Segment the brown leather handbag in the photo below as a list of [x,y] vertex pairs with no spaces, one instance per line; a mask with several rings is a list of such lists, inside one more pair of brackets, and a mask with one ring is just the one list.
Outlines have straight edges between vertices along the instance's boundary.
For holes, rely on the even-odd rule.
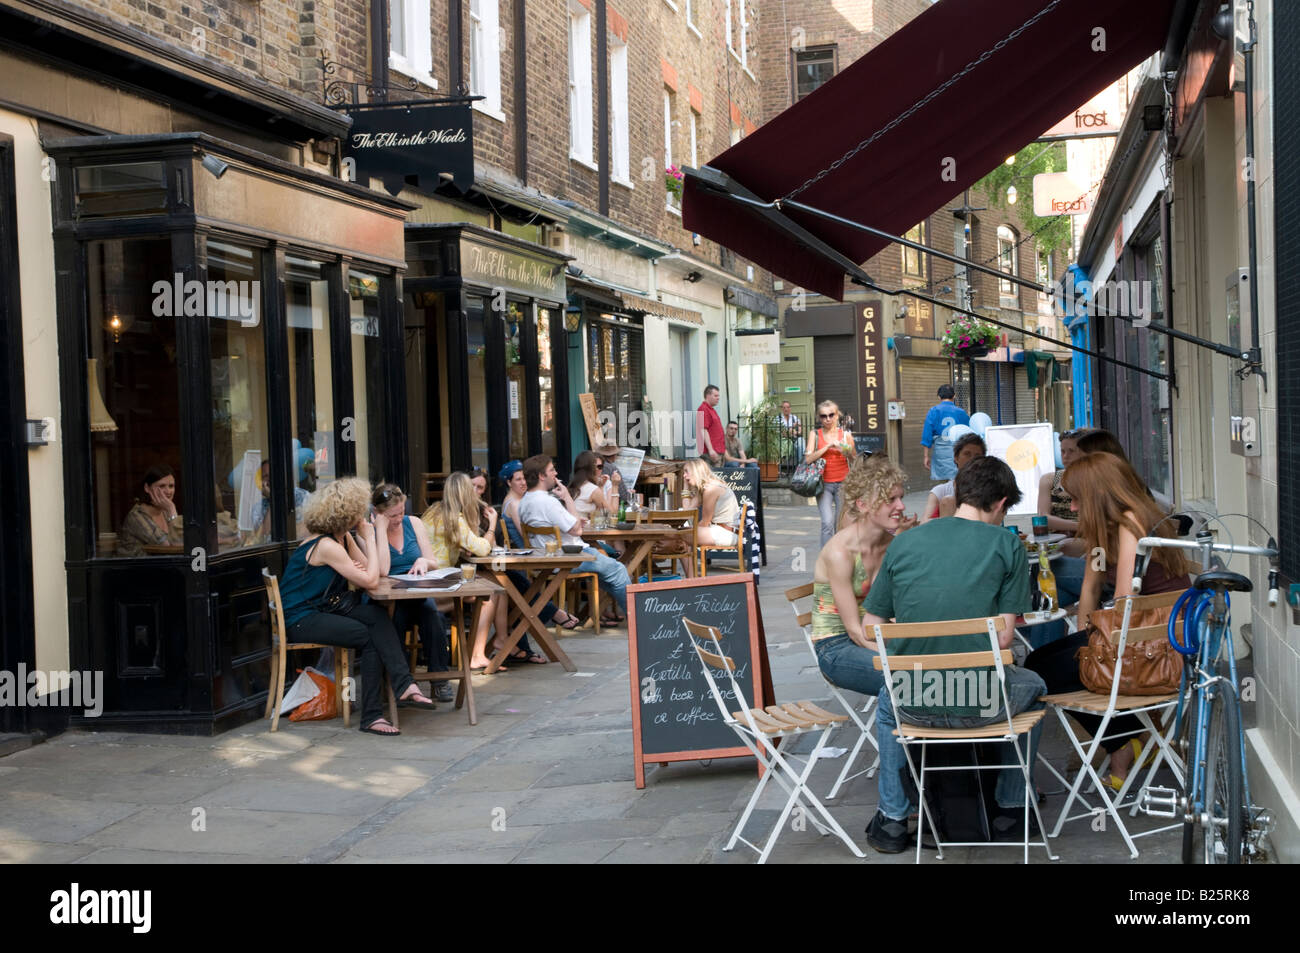
[[[1158,637],[1135,641],[1127,640],[1120,670],[1119,694],[1124,695],[1147,696],[1177,693],[1179,689],[1183,667],[1182,657],[1163,634]],[[1080,679],[1088,691],[1109,696],[1113,682],[1124,609],[1122,604],[1114,608],[1095,610],[1089,618],[1088,644],[1077,651]],[[1158,600],[1168,604],[1145,608],[1133,607],[1129,622],[1129,634],[1140,628],[1156,626],[1166,629],[1177,593],[1171,593]]]

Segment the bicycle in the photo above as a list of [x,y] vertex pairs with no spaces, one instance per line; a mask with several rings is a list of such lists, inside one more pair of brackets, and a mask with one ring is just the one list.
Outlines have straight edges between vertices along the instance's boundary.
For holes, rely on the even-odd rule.
[[[1273,538],[1263,547],[1217,543],[1214,534],[1203,529],[1194,541],[1146,536],[1139,541],[1132,591],[1138,594],[1152,548],[1180,548],[1199,552],[1202,569],[1193,586],[1176,602],[1169,621],[1168,639],[1185,659],[1175,724],[1176,746],[1185,766],[1178,774],[1183,790],[1150,786],[1141,791],[1138,807],[1150,816],[1183,819],[1182,862],[1193,863],[1198,827],[1201,837],[1201,856],[1205,864],[1233,864],[1261,860],[1264,854],[1262,840],[1273,828],[1272,812],[1253,803],[1246,774],[1245,750],[1236,667],[1230,624],[1230,591],[1251,592],[1251,579],[1216,566],[1215,552],[1269,557],[1268,603],[1275,607],[1278,596],[1279,552]],[[1179,617],[1183,618],[1182,641],[1176,636]],[[1189,713],[1194,700],[1195,717]]]

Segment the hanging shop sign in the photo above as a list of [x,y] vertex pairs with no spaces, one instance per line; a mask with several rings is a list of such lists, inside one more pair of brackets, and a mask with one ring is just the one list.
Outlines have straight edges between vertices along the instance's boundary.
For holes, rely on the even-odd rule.
[[1045,132],[1039,139],[1064,139],[1106,135],[1115,135],[1119,133],[1122,116],[1118,98],[1118,85],[1113,83],[1101,92],[1071,112]]
[[345,170],[354,181],[365,183],[371,178],[380,178],[388,192],[395,195],[406,185],[408,177],[415,177],[419,186],[427,190],[435,189],[445,175],[464,194],[474,183],[474,172],[471,107],[467,104],[409,106],[397,105],[354,110],[351,114],[353,125],[343,141]]
[[1033,211],[1036,216],[1045,217],[1064,215],[1086,215],[1092,210],[1092,197],[1087,186],[1079,183],[1068,172],[1036,174],[1033,178]]
[[855,303],[856,317],[855,323],[856,343],[860,360],[859,376],[861,420],[857,421],[854,433],[883,437],[886,426],[884,391],[884,377],[882,369],[884,335],[882,327],[884,314],[881,301],[877,299]]
[[738,335],[736,339],[738,348],[738,362],[742,365],[767,364],[777,364],[781,362],[779,338],[774,328],[770,333]]
[[459,244],[459,264],[460,275],[464,281],[502,289],[507,292],[557,302],[565,300],[565,281],[563,264],[554,259],[549,259],[520,250],[500,246],[487,241],[481,241],[462,231]]

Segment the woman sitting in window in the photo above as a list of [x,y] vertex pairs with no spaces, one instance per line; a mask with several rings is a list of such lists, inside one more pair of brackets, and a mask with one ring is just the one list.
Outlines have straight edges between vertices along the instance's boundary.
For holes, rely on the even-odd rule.
[[314,642],[357,649],[360,655],[362,700],[361,731],[388,736],[400,732],[382,716],[381,677],[386,670],[400,707],[434,709],[434,702],[422,694],[413,680],[402,647],[387,611],[376,604],[357,604],[344,613],[324,611],[326,595],[340,579],[364,589],[373,588],[389,569],[389,549],[381,544],[388,533],[388,519],[380,514],[368,519],[371,492],[368,482],[355,478],[336,481],[321,488],[307,505],[304,517],[310,536],[292,553],[280,587],[288,642]]
[[172,468],[164,463],[150,467],[141,480],[146,502],[137,501],[128,513],[118,534],[115,552],[118,556],[131,557],[146,555],[145,547],[165,546],[174,547],[178,553],[183,542],[183,521],[175,506],[176,479]]

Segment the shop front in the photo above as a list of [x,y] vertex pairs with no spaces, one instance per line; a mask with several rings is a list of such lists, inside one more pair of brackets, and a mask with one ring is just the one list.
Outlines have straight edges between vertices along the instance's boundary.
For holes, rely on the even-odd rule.
[[406,226],[407,271],[402,290],[405,387],[403,410],[409,425],[409,459],[404,474],[417,505],[436,497],[449,472],[479,467],[494,475],[506,461],[544,452],[560,461],[569,460],[570,440],[565,396],[568,389],[565,330],[565,266],[569,256],[482,226],[462,224]]
[[[104,672],[104,714],[88,724],[206,734],[261,715],[270,670],[262,569],[279,573],[304,529],[301,509],[310,492],[345,475],[388,480],[404,469],[406,444],[400,300],[405,202],[197,132],[132,136],[90,136],[49,141],[44,148],[55,164],[53,212],[69,645],[71,668]],[[150,525],[145,479],[171,481],[177,518],[165,533]]]

